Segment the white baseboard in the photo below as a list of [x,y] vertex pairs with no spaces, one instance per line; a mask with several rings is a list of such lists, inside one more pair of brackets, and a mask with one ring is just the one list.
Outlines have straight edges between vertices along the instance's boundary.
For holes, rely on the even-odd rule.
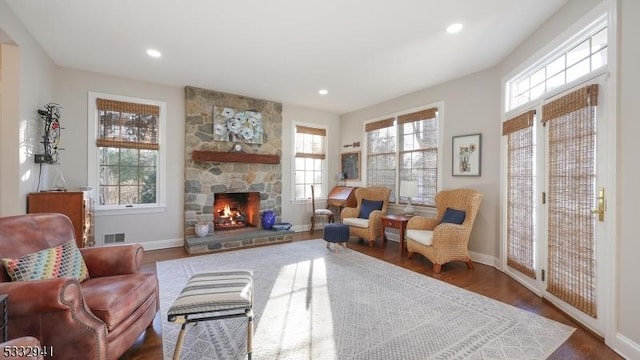
[[640,344],[637,343],[623,335],[617,332],[616,335],[612,343],[607,342],[607,345],[610,347],[625,359],[640,359]]
[[171,248],[178,247],[184,247],[184,238],[178,238],[176,239],[168,239],[146,242],[138,243],[143,246],[144,250],[155,250]]
[[485,254],[472,251],[470,251],[470,255],[472,259],[472,261],[486,265],[491,266],[501,271],[502,271],[500,264],[500,260],[497,258],[493,256]]
[[[310,224],[306,224],[302,225],[296,225],[292,226],[291,230],[295,232],[303,232],[307,231],[308,232],[310,228]],[[320,224],[316,226],[316,229],[321,229],[323,228],[323,224]]]

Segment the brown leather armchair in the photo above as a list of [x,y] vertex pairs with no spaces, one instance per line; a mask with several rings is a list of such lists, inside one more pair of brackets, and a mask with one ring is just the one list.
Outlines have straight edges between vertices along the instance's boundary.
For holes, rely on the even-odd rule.
[[[136,244],[118,246],[80,249],[91,278],[84,281],[68,278],[28,281],[12,281],[3,266],[0,272],[0,293],[8,294],[8,333],[10,339],[25,336],[32,336],[38,339],[42,345],[53,348],[53,359],[118,359],[151,324],[159,308],[157,279],[155,275],[140,272],[143,248]],[[74,238],[74,230],[71,222],[66,216],[59,214],[30,214],[0,218],[0,258],[15,258],[63,244]]]

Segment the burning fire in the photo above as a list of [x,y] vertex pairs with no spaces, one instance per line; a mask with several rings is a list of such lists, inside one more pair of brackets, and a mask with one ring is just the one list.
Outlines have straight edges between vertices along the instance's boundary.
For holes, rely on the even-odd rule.
[[235,207],[231,207],[232,204],[221,204],[216,213],[218,217],[215,220],[215,229],[220,230],[226,230],[238,228],[247,226],[247,215]]

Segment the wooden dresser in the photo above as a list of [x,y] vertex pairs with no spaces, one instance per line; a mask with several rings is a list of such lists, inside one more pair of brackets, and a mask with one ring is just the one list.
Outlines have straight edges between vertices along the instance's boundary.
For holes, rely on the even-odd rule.
[[27,200],[27,213],[61,213],[69,217],[74,227],[76,242],[78,247],[95,246],[94,227],[93,199],[88,191],[49,191],[45,192],[29,193]]

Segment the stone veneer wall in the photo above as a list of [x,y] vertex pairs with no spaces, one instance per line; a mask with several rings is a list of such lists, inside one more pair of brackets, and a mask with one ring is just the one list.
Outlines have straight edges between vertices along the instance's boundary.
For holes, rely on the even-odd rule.
[[192,87],[185,87],[186,122],[185,127],[185,202],[184,231],[185,237],[194,237],[194,223],[208,223],[213,230],[213,217],[212,208],[214,193],[227,192],[241,192],[256,191],[261,193],[260,210],[274,210],[280,222],[281,212],[282,174],[281,164],[236,163],[224,162],[194,162],[191,158],[192,150],[230,151],[234,143],[213,140],[213,116],[214,106],[224,106],[240,110],[255,110],[262,114],[265,138],[262,145],[241,143],[242,151],[248,153],[281,155],[282,141],[282,104],[270,101],[252,98]]

